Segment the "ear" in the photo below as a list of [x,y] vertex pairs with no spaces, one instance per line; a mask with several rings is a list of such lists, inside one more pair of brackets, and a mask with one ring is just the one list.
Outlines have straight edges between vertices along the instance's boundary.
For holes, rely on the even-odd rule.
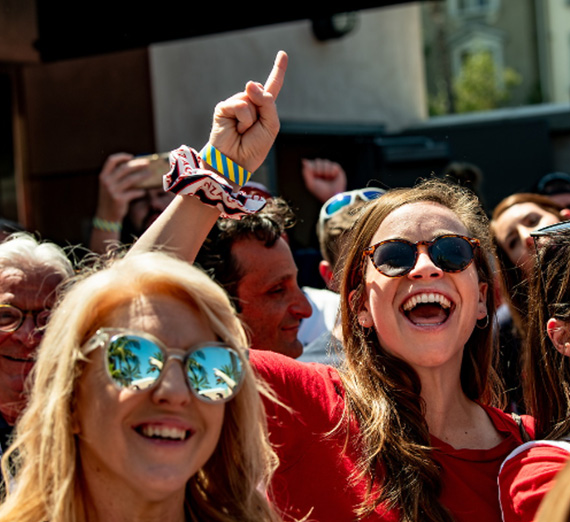
[[477,319],[484,319],[488,315],[487,304],[487,299],[488,283],[479,283],[479,291],[478,312]]
[[[373,319],[371,314],[366,303],[365,302],[362,309],[357,313],[358,317],[358,321],[361,326],[365,328],[371,328],[374,324]],[[352,290],[349,295],[349,302],[353,308],[353,299],[356,291]]]
[[319,264],[319,272],[327,287],[331,289],[331,285],[333,282],[334,274],[330,263],[326,260],[322,260]]
[[570,326],[567,322],[554,318],[550,318],[547,322],[547,333],[555,348],[564,356],[570,356]]

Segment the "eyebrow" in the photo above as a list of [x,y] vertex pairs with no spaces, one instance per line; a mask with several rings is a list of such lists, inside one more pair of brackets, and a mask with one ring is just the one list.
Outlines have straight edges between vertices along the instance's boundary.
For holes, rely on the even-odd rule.
[[298,275],[298,269],[296,272],[292,273],[288,273],[277,279],[273,280],[268,284],[266,286],[266,290],[275,286],[291,280],[296,280]]

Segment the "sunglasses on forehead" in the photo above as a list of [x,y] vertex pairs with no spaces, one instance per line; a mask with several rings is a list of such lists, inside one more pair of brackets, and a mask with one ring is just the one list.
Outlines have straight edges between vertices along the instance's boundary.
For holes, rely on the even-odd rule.
[[402,239],[391,239],[385,240],[371,246],[363,252],[363,259],[368,256],[377,270],[387,277],[400,277],[409,273],[415,267],[418,257],[418,246],[423,245],[427,247],[428,254],[432,262],[444,272],[453,273],[460,272],[468,268],[474,258],[475,248],[480,245],[479,240],[459,235],[447,234],[430,241],[420,241],[415,243]]
[[138,391],[146,391],[156,386],[166,366],[175,359],[181,363],[191,392],[200,400],[209,403],[219,403],[228,401],[236,395],[245,378],[244,362],[240,354],[230,346],[215,342],[200,343],[185,350],[168,348],[160,341],[148,333],[119,328],[100,328],[87,343],[87,351],[102,347],[105,352],[105,364],[109,378],[117,388]]
[[374,187],[370,187],[366,188],[360,189],[339,193],[332,197],[324,203],[320,210],[319,221],[322,224],[343,208],[354,203],[358,197],[363,201],[370,201],[376,199],[385,193],[386,191],[380,188]]

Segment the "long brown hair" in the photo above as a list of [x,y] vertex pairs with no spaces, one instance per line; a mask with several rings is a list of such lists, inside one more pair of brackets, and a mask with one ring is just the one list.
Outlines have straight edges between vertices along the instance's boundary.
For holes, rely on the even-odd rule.
[[500,216],[508,209],[518,204],[532,203],[562,220],[560,213],[561,207],[546,196],[532,193],[515,193],[505,198],[494,208],[491,220],[491,230],[498,262],[502,294],[509,309],[518,333],[521,337],[524,335],[526,318],[528,314],[528,279],[520,268],[513,263],[494,233],[494,225]]
[[[428,427],[424,417],[425,406],[420,396],[421,382],[416,372],[404,361],[388,353],[381,345],[374,329],[361,326],[357,317],[365,300],[362,260],[363,249],[370,245],[374,234],[384,219],[395,209],[410,203],[431,202],[445,206],[454,212],[468,230],[471,236],[480,240],[481,248],[477,249],[475,261],[480,282],[488,284],[487,307],[489,317],[493,318],[495,309],[492,271],[489,257],[492,251],[487,219],[476,197],[472,192],[457,185],[435,180],[427,180],[412,188],[392,190],[365,207],[347,242],[341,288],[342,325],[346,364],[341,374],[346,391],[347,417],[355,418],[359,423],[362,451],[358,478],[369,478],[368,494],[358,510],[359,515],[370,514],[381,502],[400,510],[402,521],[450,521],[452,517],[438,499],[442,488],[439,467],[433,458]],[[491,320],[485,328],[474,330],[465,347],[461,371],[461,381],[464,392],[471,399],[490,403],[498,396],[493,393],[501,387],[493,371],[495,352]]]
[[547,320],[553,317],[570,323],[570,230],[539,240],[534,270],[529,282],[527,327],[523,349],[523,370],[525,377],[523,384],[524,396],[528,411],[536,420],[536,438],[559,438],[570,432],[570,359],[555,348],[547,334]]

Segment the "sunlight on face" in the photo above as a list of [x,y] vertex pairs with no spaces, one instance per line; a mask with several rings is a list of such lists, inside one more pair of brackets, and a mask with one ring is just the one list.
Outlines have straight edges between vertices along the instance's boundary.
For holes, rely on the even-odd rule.
[[[169,361],[155,387],[143,391],[119,390],[111,381],[106,373],[103,349],[97,349],[90,356],[90,360],[79,380],[75,421],[78,434],[78,446],[82,471],[88,484],[100,490],[129,493],[142,499],[158,501],[179,496],[182,507],[186,483],[206,462],[213,453],[218,442],[224,418],[224,404],[208,404],[196,398],[190,391],[181,363],[176,360]],[[171,348],[186,349],[199,343],[216,340],[215,334],[194,308],[169,296],[161,295],[143,296],[114,309],[109,320],[101,326],[122,327],[149,333]]]

